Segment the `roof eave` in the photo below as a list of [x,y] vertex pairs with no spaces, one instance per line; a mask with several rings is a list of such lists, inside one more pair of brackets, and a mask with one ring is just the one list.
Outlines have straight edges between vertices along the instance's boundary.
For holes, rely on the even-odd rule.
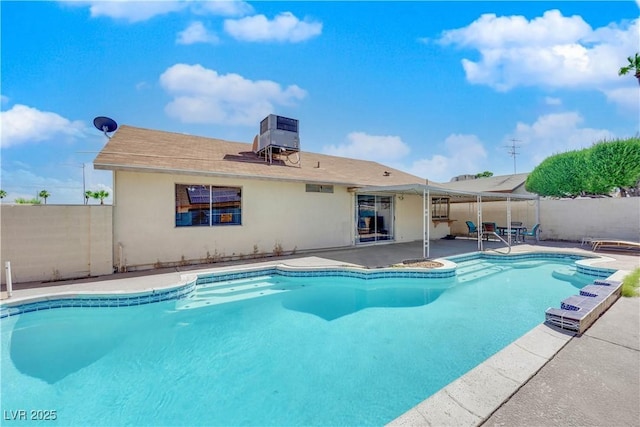
[[165,168],[138,166],[132,166],[104,163],[94,163],[94,169],[103,170],[134,172],[151,173],[182,174],[197,176],[202,176],[241,179],[249,179],[267,181],[294,182],[334,185],[356,188],[361,188],[363,184],[359,183],[338,181],[334,180],[306,178],[304,179],[291,177],[277,177],[260,175],[246,174],[240,174],[212,171],[203,171],[183,169]]

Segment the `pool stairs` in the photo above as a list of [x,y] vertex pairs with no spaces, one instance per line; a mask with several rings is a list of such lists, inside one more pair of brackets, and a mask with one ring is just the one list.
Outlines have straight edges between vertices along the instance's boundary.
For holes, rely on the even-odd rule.
[[595,280],[593,284],[583,287],[580,291],[579,295],[575,295],[567,298],[561,302],[561,308],[548,308],[545,313],[545,323],[581,334],[589,328],[621,295],[622,282],[613,280]]
[[280,283],[278,278],[270,275],[266,275],[243,279],[239,279],[202,284],[197,285],[195,292],[187,298],[177,301],[176,306],[177,309],[191,309],[224,303],[254,298],[284,292],[291,289],[291,285],[288,282],[286,288]]
[[219,282],[205,283],[197,285],[195,291],[186,298],[176,301],[176,309],[181,310],[185,310],[230,302],[234,301],[238,301],[286,292],[300,287],[305,285],[297,285],[290,282],[283,283],[281,278],[276,275],[266,275],[243,279],[223,280]]
[[468,282],[490,276],[511,269],[523,269],[536,267],[544,263],[544,261],[537,260],[525,261],[520,261],[517,263],[512,263],[506,262],[503,264],[496,264],[495,261],[479,258],[460,262],[456,270],[456,274],[458,282],[463,283]]
[[582,273],[578,272],[576,266],[569,266],[565,267],[561,267],[553,271],[552,275],[553,277],[570,283],[577,288],[581,288],[584,284],[590,280],[588,276]]

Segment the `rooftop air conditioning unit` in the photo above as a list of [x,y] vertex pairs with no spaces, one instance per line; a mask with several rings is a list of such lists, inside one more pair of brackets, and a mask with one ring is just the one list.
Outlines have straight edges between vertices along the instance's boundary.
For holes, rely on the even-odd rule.
[[295,152],[299,151],[299,131],[298,120],[271,114],[261,121],[260,126],[260,130],[258,142],[257,151],[259,153],[268,148],[272,149],[275,148],[288,152]]

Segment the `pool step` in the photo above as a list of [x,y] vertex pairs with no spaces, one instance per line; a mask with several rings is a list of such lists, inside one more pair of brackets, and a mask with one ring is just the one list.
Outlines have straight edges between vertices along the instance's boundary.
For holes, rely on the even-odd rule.
[[278,286],[278,281],[273,281],[261,280],[263,281],[258,281],[234,283],[227,283],[216,286],[211,286],[212,284],[205,285],[201,287],[196,287],[196,296],[226,296],[236,294],[241,294],[249,292],[252,292],[263,289]]
[[197,284],[197,290],[216,289],[220,289],[228,287],[247,285],[257,282],[274,281],[278,280],[276,278],[270,275],[262,275],[253,277],[240,279],[219,281],[208,283]]
[[568,282],[577,287],[581,287],[593,279],[586,275],[578,272],[575,266],[569,267],[562,267],[557,269],[552,272],[552,276],[557,279],[562,280]]
[[476,262],[479,260],[474,260],[465,262],[457,268],[456,273],[458,282],[467,282],[475,280],[499,273],[511,267],[504,265],[497,265],[484,261]]
[[509,266],[512,268],[519,269],[521,269],[534,268],[543,265],[547,263],[547,261],[543,260],[530,260],[528,261],[518,261]]
[[176,309],[190,309],[204,307],[224,303],[248,299],[279,293],[288,290],[278,278],[268,275],[241,279],[223,281],[201,284],[197,285],[195,292],[189,297],[185,299],[177,301]]
[[189,298],[176,301],[176,310],[184,310],[200,308],[210,306],[249,299],[271,295],[287,291],[284,289],[261,289],[250,292],[246,291],[242,293],[229,294],[225,296],[216,295],[205,297],[195,295]]

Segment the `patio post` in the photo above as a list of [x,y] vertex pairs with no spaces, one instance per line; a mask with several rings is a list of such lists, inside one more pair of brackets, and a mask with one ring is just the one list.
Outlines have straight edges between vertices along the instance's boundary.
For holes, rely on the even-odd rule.
[[510,247],[512,243],[511,236],[511,217],[512,219],[511,212],[511,205],[510,200],[511,200],[509,196],[507,196],[507,225],[508,243]]
[[429,258],[430,254],[430,229],[428,221],[429,221],[429,205],[430,191],[427,187],[423,187],[423,208],[424,212],[423,219],[423,259]]
[[477,224],[478,231],[477,235],[478,245],[478,250],[481,251],[483,250],[482,237],[483,237],[482,216],[482,197],[479,193],[477,196],[477,203],[478,209],[477,213],[478,217],[478,226]]

